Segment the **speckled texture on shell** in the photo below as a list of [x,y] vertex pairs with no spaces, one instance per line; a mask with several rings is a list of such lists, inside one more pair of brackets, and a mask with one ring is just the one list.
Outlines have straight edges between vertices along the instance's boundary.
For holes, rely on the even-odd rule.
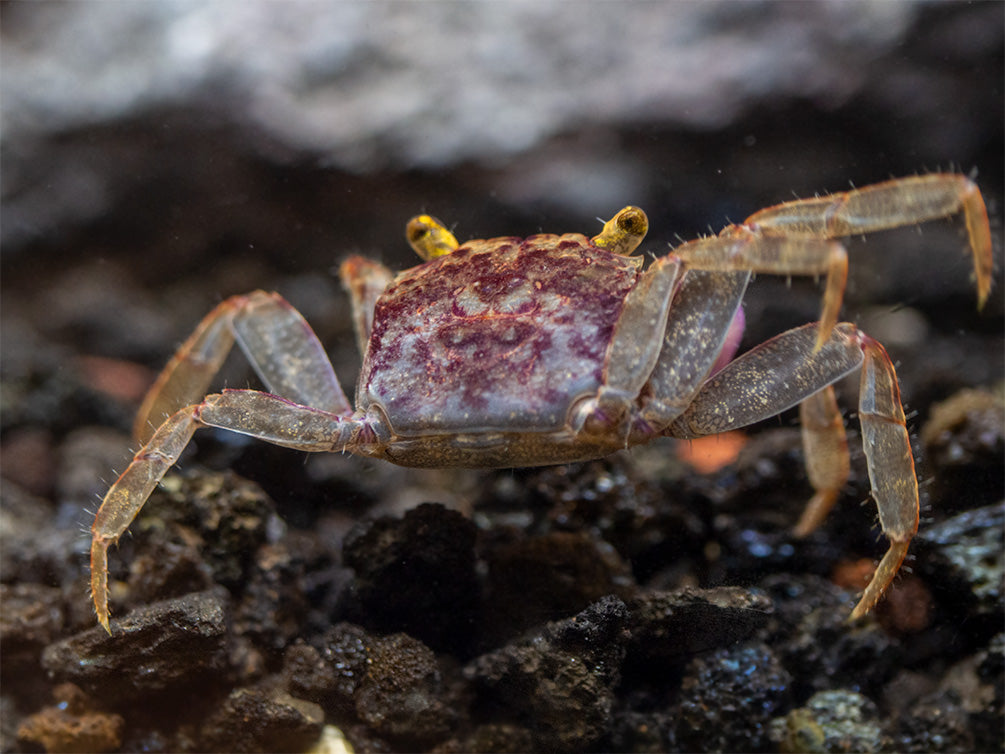
[[636,282],[639,260],[598,249],[579,233],[471,241],[452,253],[401,273],[379,299],[361,377],[358,404],[364,410],[375,403],[384,409],[395,434],[404,437],[461,432],[547,432],[563,428],[572,401],[595,392],[601,382],[605,355],[626,294]]

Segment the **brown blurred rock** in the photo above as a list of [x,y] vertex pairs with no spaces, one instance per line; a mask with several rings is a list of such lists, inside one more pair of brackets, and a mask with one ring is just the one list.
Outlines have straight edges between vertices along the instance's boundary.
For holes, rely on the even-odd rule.
[[42,746],[45,751],[67,753],[110,752],[118,750],[122,742],[124,719],[119,715],[94,710],[92,701],[78,688],[71,683],[58,685],[53,692],[56,704],[26,718],[18,729],[18,739],[22,744]]

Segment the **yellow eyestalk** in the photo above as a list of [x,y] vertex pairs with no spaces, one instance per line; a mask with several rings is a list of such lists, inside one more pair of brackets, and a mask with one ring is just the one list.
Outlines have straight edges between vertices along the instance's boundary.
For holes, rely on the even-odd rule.
[[613,218],[605,223],[601,232],[590,240],[597,246],[618,254],[629,255],[633,253],[642,242],[648,231],[648,220],[644,210],[634,206],[628,206],[619,211]]
[[406,226],[406,237],[410,245],[421,258],[425,261],[451,253],[459,247],[459,243],[451,232],[437,219],[429,215],[419,215],[411,219]]

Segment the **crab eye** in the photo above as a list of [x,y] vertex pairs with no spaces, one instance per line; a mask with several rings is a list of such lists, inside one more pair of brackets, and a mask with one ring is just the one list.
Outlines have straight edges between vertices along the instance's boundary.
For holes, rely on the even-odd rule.
[[451,232],[437,219],[429,215],[419,215],[411,219],[406,226],[406,238],[413,249],[425,261],[451,253],[458,248],[459,244]]
[[640,245],[648,230],[648,220],[644,210],[634,206],[628,206],[619,211],[613,218],[605,223],[601,233],[591,239],[593,243],[597,246],[619,254],[630,255]]

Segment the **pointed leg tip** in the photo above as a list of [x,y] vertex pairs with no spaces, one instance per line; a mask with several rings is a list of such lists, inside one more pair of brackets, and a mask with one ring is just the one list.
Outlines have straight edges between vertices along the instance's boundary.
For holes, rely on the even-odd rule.
[[854,622],[862,618],[875,606],[875,602],[869,602],[864,595],[863,597],[855,606],[848,618],[848,622]]
[[870,582],[867,586],[862,596],[850,615],[849,620],[853,621],[864,616],[877,605],[892,584],[897,573],[906,556],[910,540],[891,541],[889,549],[879,564]]
[[797,525],[792,528],[791,535],[796,539],[805,539],[814,529],[814,528],[800,521]]
[[990,285],[984,287],[978,291],[978,300],[977,305],[978,311],[983,310],[989,296],[990,292]]

